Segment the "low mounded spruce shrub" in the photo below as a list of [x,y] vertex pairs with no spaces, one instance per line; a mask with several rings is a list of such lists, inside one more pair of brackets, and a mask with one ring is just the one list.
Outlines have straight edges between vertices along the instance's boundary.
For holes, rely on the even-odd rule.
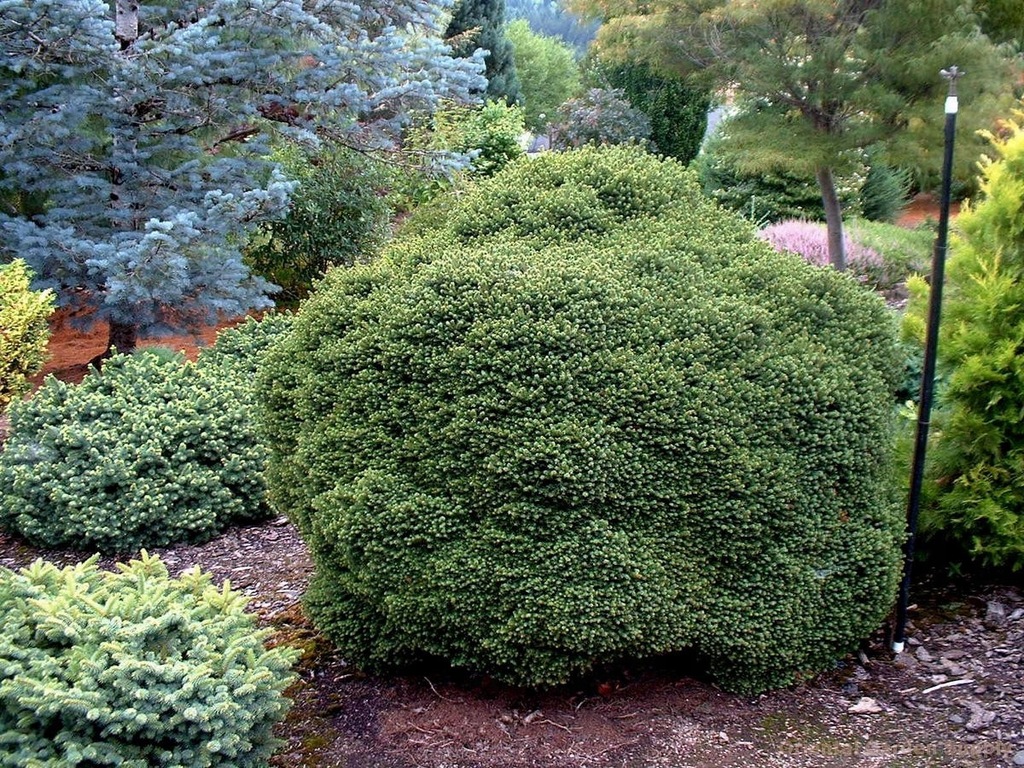
[[259,319],[251,317],[235,327],[220,330],[212,347],[200,351],[197,362],[201,368],[216,371],[224,379],[235,385],[242,385],[251,402],[253,395],[252,385],[267,352],[290,328],[293,317],[290,313],[270,313]]
[[100,371],[91,371],[80,385],[70,385],[50,377],[31,400],[12,404],[10,434],[0,456],[0,527],[18,533],[34,545],[125,552],[175,543],[206,541],[232,523],[266,518],[263,474],[267,452],[257,438],[253,424],[251,381],[228,374],[222,365],[198,365],[143,352],[133,356],[113,356]]
[[30,389],[28,378],[38,372],[45,360],[49,331],[47,320],[53,309],[53,297],[50,291],[35,292],[30,289],[30,273],[24,262],[16,260],[8,264],[0,264],[0,413],[4,410],[12,400],[18,399]]
[[60,768],[101,766],[198,768],[266,766],[276,743],[270,730],[284,715],[290,702],[281,694],[292,678],[290,668],[298,654],[291,648],[265,649],[268,631],[256,629],[253,617],[243,611],[245,599],[226,585],[220,590],[211,585],[209,576],[194,569],[173,580],[160,560],[143,552],[141,559],[119,567],[119,573],[100,572],[93,561],[62,569],[41,560],[18,572],[0,569],[0,767]]
[[314,621],[356,664],[379,669],[435,657],[519,685],[550,687],[608,661],[685,650],[697,652],[719,683],[736,691],[761,691],[823,668],[876,628],[891,606],[899,570],[903,515],[890,490],[891,396],[898,370],[892,322],[881,300],[842,274],[814,268],[757,240],[748,224],[705,200],[688,170],[634,147],[554,153],[514,166],[465,194],[442,228],[401,239],[374,265],[332,272],[267,359],[260,381],[261,418],[272,452],[267,475],[272,502],[291,516],[309,543],[317,567],[306,605]]

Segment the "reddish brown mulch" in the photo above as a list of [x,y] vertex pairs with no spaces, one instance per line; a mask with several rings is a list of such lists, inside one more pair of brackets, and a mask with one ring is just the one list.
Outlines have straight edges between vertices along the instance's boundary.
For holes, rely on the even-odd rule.
[[[87,327],[77,324],[75,318],[66,311],[56,311],[50,321],[49,358],[40,373],[35,379],[37,383],[51,373],[63,381],[79,383],[87,372],[89,361],[105,351],[108,332],[107,323],[97,322]],[[212,344],[220,330],[236,325],[246,318],[226,319],[215,325],[203,327],[192,334],[140,339],[139,347],[165,347],[176,351],[183,350],[190,359],[194,359],[200,348]]]

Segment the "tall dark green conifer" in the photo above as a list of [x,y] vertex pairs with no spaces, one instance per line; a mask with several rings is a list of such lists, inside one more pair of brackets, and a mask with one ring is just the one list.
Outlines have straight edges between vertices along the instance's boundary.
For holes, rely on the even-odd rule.
[[608,87],[623,90],[631,105],[645,114],[651,123],[651,139],[661,153],[688,164],[698,153],[707,127],[707,114],[711,101],[709,90],[687,86],[684,78],[659,72],[643,61],[627,60],[618,62],[595,62],[589,74],[596,87]]
[[444,37],[452,46],[454,55],[458,57],[470,55],[475,49],[487,50],[485,75],[488,82],[486,93],[488,98],[505,100],[508,104],[514,104],[521,100],[520,85],[513,57],[513,48],[505,33],[505,0],[458,0]]

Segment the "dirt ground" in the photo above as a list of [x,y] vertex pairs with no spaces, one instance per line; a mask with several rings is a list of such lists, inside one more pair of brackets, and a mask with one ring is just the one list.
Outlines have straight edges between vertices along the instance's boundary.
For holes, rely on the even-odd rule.
[[[894,658],[881,627],[859,653],[837,661],[834,669],[799,686],[751,698],[728,694],[697,678],[675,658],[613,666],[577,684],[548,692],[523,691],[445,669],[420,669],[391,676],[366,675],[349,666],[305,620],[299,601],[312,569],[306,548],[289,522],[281,517],[260,525],[233,529],[207,544],[157,550],[174,574],[196,564],[245,593],[260,622],[275,629],[277,640],[304,648],[297,682],[289,692],[295,703],[278,734],[286,742],[272,764],[280,768],[723,768],[727,766],[788,768],[969,766],[983,768],[1024,765],[1024,595],[1018,587],[990,585],[956,589],[922,585],[916,591],[908,651]],[[40,551],[0,532],[0,565],[20,568],[39,556],[61,563],[74,563],[89,553]]]
[[[282,768],[719,768],[732,766],[785,768],[876,767],[907,768],[1024,766],[1024,595],[1019,584],[942,586],[940,578],[916,587],[908,651],[894,657],[882,626],[857,654],[836,661],[834,669],[798,686],[752,698],[730,695],[699,679],[676,658],[618,665],[571,686],[545,692],[522,691],[445,669],[421,669],[391,676],[366,675],[348,665],[303,617],[300,599],[313,568],[304,544],[288,521],[280,517],[264,524],[234,529],[202,546],[178,546],[157,551],[175,574],[195,564],[244,592],[261,623],[274,629],[277,640],[304,648],[297,682],[289,692],[295,704],[278,733],[285,743],[272,764]],[[59,320],[55,323],[47,372],[75,382],[85,374],[85,362],[102,350],[104,330],[82,333]],[[89,553],[42,551],[0,532],[0,566],[20,568],[40,556],[61,563],[77,562]],[[196,353],[195,337],[144,342]],[[924,202],[903,220],[910,227],[932,215]],[[199,337],[210,344],[217,329],[209,327]]]

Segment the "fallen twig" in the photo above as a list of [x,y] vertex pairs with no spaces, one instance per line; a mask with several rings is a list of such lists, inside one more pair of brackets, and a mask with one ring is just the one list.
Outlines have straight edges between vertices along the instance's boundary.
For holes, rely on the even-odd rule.
[[463,703],[463,700],[458,700],[452,699],[441,694],[439,692],[431,681],[426,676],[424,678],[436,696],[438,696],[440,699],[454,703]]
[[925,694],[941,689],[956,686],[964,685],[974,683],[973,679],[962,679],[958,680],[950,681],[935,685],[922,691]]
[[549,724],[566,731],[566,732],[571,733],[570,728],[562,724],[556,722],[549,719],[542,719],[540,720],[536,720],[533,722],[540,723],[544,723]]

